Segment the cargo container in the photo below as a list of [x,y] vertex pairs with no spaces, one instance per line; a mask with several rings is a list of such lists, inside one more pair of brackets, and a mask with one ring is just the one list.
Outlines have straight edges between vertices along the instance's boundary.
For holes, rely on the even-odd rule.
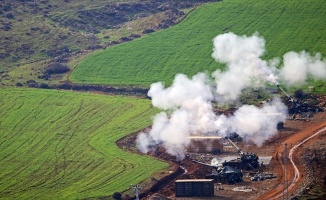
[[214,195],[214,183],[213,179],[185,179],[183,180],[176,180],[175,183],[175,196],[178,197],[213,197]]

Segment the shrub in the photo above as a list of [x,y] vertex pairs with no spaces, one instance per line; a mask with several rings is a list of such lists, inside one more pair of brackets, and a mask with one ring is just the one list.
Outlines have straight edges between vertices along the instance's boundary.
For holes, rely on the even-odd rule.
[[298,89],[300,90],[296,90],[294,93],[295,98],[299,98],[298,99],[305,97],[306,95],[302,89]]
[[11,28],[11,26],[9,25],[4,25],[3,30],[5,31],[9,31]]
[[122,194],[120,192],[116,192],[112,195],[113,199],[117,200],[121,200],[122,198]]
[[52,88],[47,84],[45,83],[41,83],[39,86],[39,88],[48,89]]
[[27,83],[28,87],[34,87],[32,88],[38,87],[38,83],[34,80],[29,80],[25,83]]
[[14,18],[14,15],[10,12],[11,13],[7,13],[5,16],[7,17],[5,18],[12,19]]
[[18,87],[22,87],[24,85],[20,82],[17,82],[16,85]]
[[71,70],[69,68],[66,64],[58,63],[52,63],[52,65],[51,63],[47,69],[46,69],[44,74],[58,74],[65,73]]
[[11,3],[8,3],[4,5],[3,8],[4,11],[10,11],[12,8]]

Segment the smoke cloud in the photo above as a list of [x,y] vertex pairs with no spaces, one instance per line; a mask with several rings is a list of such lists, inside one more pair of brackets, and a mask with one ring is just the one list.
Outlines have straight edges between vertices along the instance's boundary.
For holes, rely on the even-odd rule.
[[261,88],[268,82],[273,84],[277,83],[277,78],[274,74],[277,69],[268,65],[267,62],[260,58],[265,51],[265,40],[256,33],[252,37],[242,36],[238,36],[232,33],[224,34],[215,37],[213,41],[214,45],[212,56],[217,62],[224,63],[228,66],[226,71],[217,70],[213,73],[216,83],[217,100],[222,103],[236,100],[245,88]]
[[261,146],[265,140],[269,139],[272,136],[277,132],[277,123],[286,121],[287,107],[278,99],[274,99],[273,101],[265,104],[261,108],[250,105],[245,105],[239,108],[229,120],[231,124],[230,130],[240,135],[245,138],[244,139],[248,141],[252,141],[259,146]]
[[318,52],[314,57],[307,52],[303,51],[299,53],[294,52],[290,52],[286,53],[283,57],[283,61],[284,65],[280,70],[280,74],[285,83],[290,86],[297,85],[301,85],[305,83],[308,77],[310,77],[316,80],[321,79],[321,80],[326,79],[326,64],[325,60],[322,60],[321,56]]
[[176,76],[172,85],[166,89],[162,83],[156,83],[152,84],[148,94],[152,99],[152,104],[160,109],[165,110],[156,116],[153,121],[153,126],[147,138],[143,133],[138,138],[137,143],[140,150],[144,152],[148,151],[150,146],[159,144],[163,144],[169,153],[178,156],[181,160],[183,157],[183,150],[190,142],[188,136],[204,132],[217,130],[214,122],[216,118],[211,102],[213,98],[211,86],[208,83],[208,76],[202,72],[189,79],[186,75],[180,74]]
[[152,84],[147,95],[152,98],[152,104],[163,111],[154,117],[152,129],[147,133],[140,133],[137,139],[137,146],[141,151],[146,153],[154,146],[159,145],[163,145],[168,153],[175,156],[180,159],[184,159],[184,150],[190,143],[189,136],[208,134],[212,134],[216,136],[224,136],[235,132],[249,141],[252,141],[259,146],[266,140],[277,133],[277,124],[286,120],[287,108],[278,98],[259,107],[251,105],[243,105],[231,116],[219,115],[215,113],[212,105],[212,101],[225,104],[232,102],[238,99],[242,92],[246,88],[263,88],[267,84],[272,84],[276,85],[280,82],[284,84],[292,85],[304,83],[309,76],[318,79],[326,79],[326,64],[322,59],[320,53],[313,56],[305,52],[296,53],[291,51],[283,56],[283,66],[280,66],[280,59],[276,58],[269,61],[262,60],[261,57],[265,51],[265,40],[256,33],[250,37],[244,36],[238,36],[232,33],[226,33],[215,37],[213,41],[214,46],[212,56],[217,62],[223,63],[227,66],[225,70],[217,70],[210,76],[204,73],[199,73],[191,78],[183,74],[177,74],[171,87],[166,87],[160,82]]

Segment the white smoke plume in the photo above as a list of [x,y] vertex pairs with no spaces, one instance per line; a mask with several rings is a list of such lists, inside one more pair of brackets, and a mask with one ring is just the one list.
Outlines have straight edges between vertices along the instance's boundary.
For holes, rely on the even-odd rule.
[[290,52],[286,53],[283,57],[283,66],[280,70],[280,74],[285,83],[286,83],[290,86],[296,85],[300,85],[304,84],[309,76],[317,80],[319,79],[324,80],[326,79],[326,61],[322,59],[320,54],[318,52],[315,56],[311,56],[308,52],[303,51],[299,53],[294,52]]
[[252,105],[244,105],[239,108],[233,115],[228,117],[224,115],[217,116],[215,123],[216,127],[216,133],[220,136],[226,136],[231,133],[236,133],[241,136],[248,141],[253,141],[256,145],[261,146],[265,140],[269,139],[272,136],[277,132],[277,124],[280,122],[284,122],[286,118],[287,110],[286,106],[282,103],[280,99],[276,98],[273,101],[266,103],[261,107],[257,107]]
[[175,78],[173,83],[170,88],[165,89],[163,84],[160,82],[154,83],[152,84],[148,93],[148,96],[152,97],[152,102],[153,106],[166,110],[169,109],[176,109],[183,106],[186,106],[187,103],[191,103],[195,99],[200,100],[206,102],[210,102],[213,98],[208,78],[206,74],[202,73],[199,73],[190,79],[184,74],[178,74]]
[[260,58],[265,51],[265,40],[261,37],[257,33],[250,37],[244,36],[238,36],[232,33],[219,35],[213,39],[214,45],[212,56],[217,62],[225,63],[227,67],[226,71],[216,70],[213,74],[216,81],[216,89],[217,97],[219,102],[227,102],[236,100],[245,88],[261,88],[268,82],[273,84],[277,83],[277,78],[273,73],[277,70],[273,67],[268,66],[267,62]]
[[203,73],[199,73],[190,79],[186,76],[182,74],[177,75],[172,85],[166,89],[162,83],[156,83],[152,84],[148,94],[152,99],[152,104],[155,106],[166,111],[159,113],[154,119],[154,124],[147,138],[143,133],[139,136],[137,141],[139,149],[144,152],[148,152],[148,147],[152,145],[163,144],[169,153],[177,156],[182,159],[183,155],[183,148],[188,145],[190,141],[187,137],[191,134],[197,134],[206,131],[212,131],[216,130],[214,122],[216,117],[213,111],[211,102],[213,97],[207,76]]
[[277,123],[286,121],[287,107],[278,99],[274,99],[273,101],[268,103],[264,104],[262,108],[259,108],[252,105],[245,105],[239,108],[234,114],[234,116],[229,119],[232,126],[230,129],[244,138],[245,140],[252,141],[257,145],[260,146],[262,145],[264,141],[268,139],[276,133],[277,133]]
[[[137,139],[137,146],[143,152],[147,152],[154,146],[159,144],[164,146],[168,153],[182,159],[184,158],[184,148],[188,146],[190,142],[189,135],[199,135],[207,133],[213,133],[219,136],[226,136],[227,134],[235,132],[246,139],[252,141],[259,146],[266,140],[277,133],[277,123],[286,121],[286,107],[278,98],[260,107],[256,107],[252,105],[245,105],[239,108],[232,116],[218,115],[213,111],[212,101],[216,100],[220,103],[227,103],[236,100],[245,88],[263,88],[267,83],[277,85],[279,81],[280,83],[292,85],[304,82],[309,76],[321,79],[325,79],[326,75],[326,66],[319,53],[314,56],[304,52],[299,53],[291,52],[284,55],[283,60],[283,66],[280,70],[276,67],[280,64],[280,59],[276,58],[269,61],[262,60],[261,57],[265,51],[265,40],[256,33],[252,36],[238,36],[232,33],[227,33],[217,36],[214,40],[214,46],[212,56],[217,62],[226,63],[226,68],[224,71],[216,70],[211,77],[203,73],[199,73],[191,78],[181,74],[176,75],[174,82],[170,87],[166,87],[160,82],[152,84],[147,95],[152,98],[152,105],[163,110],[156,116],[154,117],[152,129],[147,133],[141,133]],[[214,77],[215,81],[210,80]]]

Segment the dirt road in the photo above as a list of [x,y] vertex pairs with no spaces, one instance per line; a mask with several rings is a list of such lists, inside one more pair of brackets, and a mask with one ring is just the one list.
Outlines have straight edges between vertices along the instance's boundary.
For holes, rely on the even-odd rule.
[[[277,173],[280,178],[279,183],[276,187],[271,190],[258,198],[259,199],[272,199],[276,200],[278,199],[285,198],[287,199],[291,196],[289,195],[303,183],[304,174],[302,174],[303,168],[299,161],[299,157],[304,149],[298,148],[303,144],[312,140],[321,133],[326,132],[326,121],[318,124],[313,124],[307,127],[303,130],[292,136],[286,139],[283,144],[278,147],[276,152],[273,157],[277,159],[279,165],[278,167]],[[286,158],[284,150],[285,150],[285,144],[287,144],[288,159],[283,159]],[[285,165],[286,163],[286,172],[287,176],[285,178],[284,173]]]

